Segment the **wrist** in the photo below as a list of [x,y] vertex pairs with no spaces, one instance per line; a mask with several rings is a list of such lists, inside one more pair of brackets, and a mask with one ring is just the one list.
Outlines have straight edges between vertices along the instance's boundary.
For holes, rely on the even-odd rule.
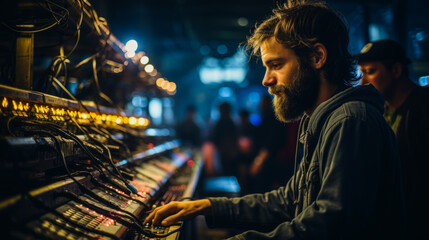
[[206,199],[197,200],[199,201],[199,206],[201,213],[202,214],[206,216],[211,216],[212,214],[212,206],[210,200]]

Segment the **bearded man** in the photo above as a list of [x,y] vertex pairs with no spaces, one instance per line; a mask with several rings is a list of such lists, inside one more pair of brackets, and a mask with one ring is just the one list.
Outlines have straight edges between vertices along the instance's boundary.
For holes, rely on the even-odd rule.
[[358,80],[353,73],[353,59],[348,52],[348,30],[339,15],[322,3],[296,1],[274,10],[274,15],[262,23],[248,40],[248,46],[254,54],[259,54],[266,69],[263,83],[274,96],[275,111],[279,120],[284,122],[301,118],[295,167],[295,173],[285,186],[264,194],[254,194],[236,198],[210,198],[187,202],[173,202],[157,208],[146,218],[145,222],[165,226],[202,214],[206,216],[207,223],[213,227],[233,227],[247,230],[230,239],[394,239],[401,236],[404,224],[404,211],[403,192],[401,186],[400,167],[394,134],[383,118],[383,98],[372,85],[352,87],[354,81]]

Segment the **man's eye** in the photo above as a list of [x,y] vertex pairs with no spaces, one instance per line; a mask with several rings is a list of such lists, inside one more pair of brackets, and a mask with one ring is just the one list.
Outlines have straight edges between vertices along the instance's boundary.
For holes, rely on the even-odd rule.
[[376,71],[372,69],[368,70],[362,70],[361,72],[366,75],[372,74]]

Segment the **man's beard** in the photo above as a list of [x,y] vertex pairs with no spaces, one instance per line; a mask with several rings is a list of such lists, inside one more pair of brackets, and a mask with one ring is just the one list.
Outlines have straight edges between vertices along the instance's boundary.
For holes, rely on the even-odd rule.
[[305,110],[309,110],[315,106],[319,92],[320,86],[320,77],[317,71],[313,67],[306,63],[300,61],[298,73],[292,81],[290,86],[285,86],[281,85],[273,87],[270,87],[269,92],[275,95],[273,100],[276,116],[281,122],[289,122],[301,118]]

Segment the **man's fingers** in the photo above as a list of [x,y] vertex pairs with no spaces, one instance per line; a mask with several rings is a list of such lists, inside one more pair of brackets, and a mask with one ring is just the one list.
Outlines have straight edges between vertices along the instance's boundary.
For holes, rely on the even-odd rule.
[[211,206],[209,200],[198,200],[200,201],[182,202],[171,202],[163,206],[154,209],[147,217],[143,223],[144,224],[150,223],[154,225],[161,225],[165,226],[174,224],[180,221],[187,220],[201,213],[205,214]]
[[175,214],[167,217],[161,221],[161,225],[163,226],[167,226],[172,225],[179,222],[184,220],[184,216],[185,210],[182,209],[182,210]]
[[167,216],[175,214],[178,210],[177,207],[177,203],[173,202],[158,208],[156,210],[153,217],[152,222],[153,225],[159,225],[163,219]]
[[153,220],[158,212],[159,211],[166,206],[160,206],[162,207],[158,207],[147,212],[151,213],[146,217],[146,218],[143,223],[144,224],[148,223],[152,223]]
[[143,223],[144,225],[148,223],[151,223],[154,215],[155,215],[155,210],[151,210],[150,213],[146,218]]

